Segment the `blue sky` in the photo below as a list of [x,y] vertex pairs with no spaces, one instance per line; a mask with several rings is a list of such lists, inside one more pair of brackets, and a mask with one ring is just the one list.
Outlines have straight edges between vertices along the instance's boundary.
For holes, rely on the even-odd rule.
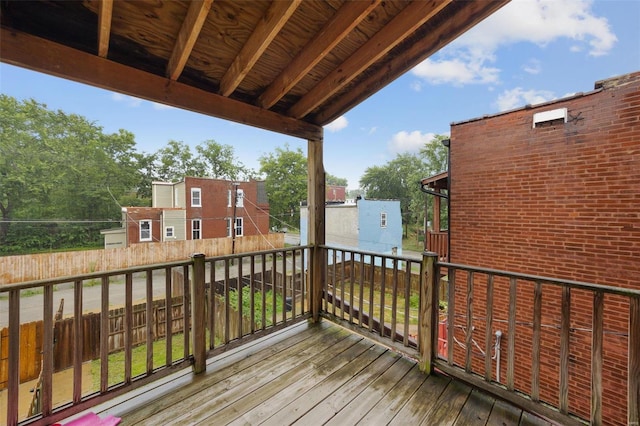
[[[449,134],[450,123],[561,98],[579,92],[592,91],[596,81],[640,70],[640,0],[513,0],[509,4],[444,49],[326,127],[325,136],[325,168],[328,173],[348,179],[350,189],[357,189],[359,179],[368,167],[383,164],[395,158],[398,153],[416,152],[436,134]],[[50,108],[83,115],[110,133],[122,128],[135,134],[137,151],[151,153],[166,145],[169,140],[178,140],[194,146],[208,139],[234,147],[235,156],[248,167],[259,170],[258,158],[288,144],[291,149],[299,147],[306,153],[306,141],[145,101],[6,65],[0,63],[0,92],[21,99],[34,99]]]

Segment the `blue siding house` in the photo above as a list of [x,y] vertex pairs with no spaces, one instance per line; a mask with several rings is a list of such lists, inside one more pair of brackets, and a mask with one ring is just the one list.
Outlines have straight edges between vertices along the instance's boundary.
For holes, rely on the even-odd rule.
[[[326,205],[326,243],[331,246],[341,248],[387,254],[402,255],[402,224],[399,200],[374,200],[360,199],[354,204],[342,204]],[[307,206],[302,206],[300,218],[300,243],[305,246],[308,242],[308,211]]]

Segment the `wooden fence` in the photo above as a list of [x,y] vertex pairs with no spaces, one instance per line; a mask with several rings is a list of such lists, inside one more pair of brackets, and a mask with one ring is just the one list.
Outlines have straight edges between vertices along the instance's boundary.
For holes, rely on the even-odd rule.
[[[22,324],[20,330],[20,371],[19,375],[21,383],[38,378],[41,366],[43,345],[43,320]],[[73,366],[74,337],[74,317],[69,317],[55,322],[54,331],[54,371],[61,371]],[[100,359],[100,313],[92,313],[83,314],[82,362]],[[108,343],[109,353],[121,351],[125,344],[125,307],[119,307],[109,310],[109,332]],[[239,316],[236,310],[230,306],[228,319],[224,318],[226,309],[223,301],[216,297],[214,310],[216,323],[221,325],[215,328],[215,338],[225,339],[224,324],[228,324],[231,339],[238,338]],[[139,303],[132,307],[133,314],[131,331],[132,347],[146,343],[147,329],[146,303]],[[153,300],[151,334],[154,341],[166,337],[166,306],[165,299]],[[0,332],[0,390],[6,388],[8,377],[8,351],[9,329],[5,327]],[[171,305],[172,334],[184,332],[184,296],[174,294]],[[281,288],[284,278],[287,282],[287,286],[291,287],[293,279],[298,293],[301,279],[300,274],[294,279],[291,275],[283,278],[282,273],[275,273],[276,288]],[[224,282],[215,282],[215,294],[223,295]],[[266,277],[265,289],[273,289],[270,272]],[[250,318],[243,318],[243,330],[249,330],[251,323]],[[237,289],[237,277],[229,280],[231,289]],[[249,278],[244,276],[242,285],[247,285]],[[262,280],[262,274],[256,274],[256,280]],[[179,282],[178,277],[174,277],[173,283]],[[181,283],[174,288],[182,288]]]
[[[0,285],[39,280],[43,280],[95,272],[104,272],[138,266],[186,260],[191,253],[204,253],[207,257],[231,254],[232,248],[232,238],[217,238],[215,239],[191,240],[183,241],[135,244],[126,248],[93,250],[0,257]],[[237,238],[233,249],[235,253],[255,252],[284,247],[284,233],[274,233],[272,234]]]

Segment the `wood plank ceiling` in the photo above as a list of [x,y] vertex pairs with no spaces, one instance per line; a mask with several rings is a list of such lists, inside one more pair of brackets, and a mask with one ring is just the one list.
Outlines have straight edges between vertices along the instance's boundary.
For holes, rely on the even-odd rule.
[[342,115],[504,5],[509,0],[479,1],[425,0],[418,1],[384,0],[346,0],[138,0],[134,1],[88,0],[31,1],[3,0],[0,4],[0,61],[138,97],[306,139],[322,138],[322,126]]

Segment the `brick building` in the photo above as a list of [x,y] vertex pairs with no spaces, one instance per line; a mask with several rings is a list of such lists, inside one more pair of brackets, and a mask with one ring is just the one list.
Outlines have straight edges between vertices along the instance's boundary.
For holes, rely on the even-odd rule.
[[[179,183],[153,182],[152,207],[131,207],[123,208],[123,226],[121,239],[128,245],[136,243],[232,237],[234,230],[236,237],[264,234],[269,233],[269,205],[264,185],[262,181],[234,182],[225,180],[205,178],[186,177]],[[116,235],[104,236],[106,242],[116,240]],[[110,247],[118,246],[112,243]],[[235,222],[235,229],[231,226]]]
[[[596,82],[594,90],[552,102],[452,124],[450,146],[450,262],[635,289],[640,289],[640,72]],[[605,300],[605,319],[603,385],[609,402],[603,406],[603,419],[610,424],[626,424],[627,337],[623,331],[628,321],[628,303],[611,297]],[[576,291],[571,303],[572,347],[570,371],[572,395],[578,395],[570,403],[573,411],[589,417],[589,395],[591,316],[580,309],[582,304],[592,305],[593,299]],[[558,350],[560,311],[560,294],[545,290],[543,297],[543,335],[541,355],[541,399],[557,403]],[[516,349],[516,386],[528,390],[531,374],[531,324],[530,290],[522,288],[518,293]],[[496,328],[506,329],[501,322],[506,320],[508,311],[508,283],[496,283],[495,310]],[[481,306],[474,313],[479,332],[484,322],[482,304],[484,287],[474,287],[474,306]],[[456,294],[464,307],[462,284]],[[481,364],[485,358],[477,357],[473,363]]]

